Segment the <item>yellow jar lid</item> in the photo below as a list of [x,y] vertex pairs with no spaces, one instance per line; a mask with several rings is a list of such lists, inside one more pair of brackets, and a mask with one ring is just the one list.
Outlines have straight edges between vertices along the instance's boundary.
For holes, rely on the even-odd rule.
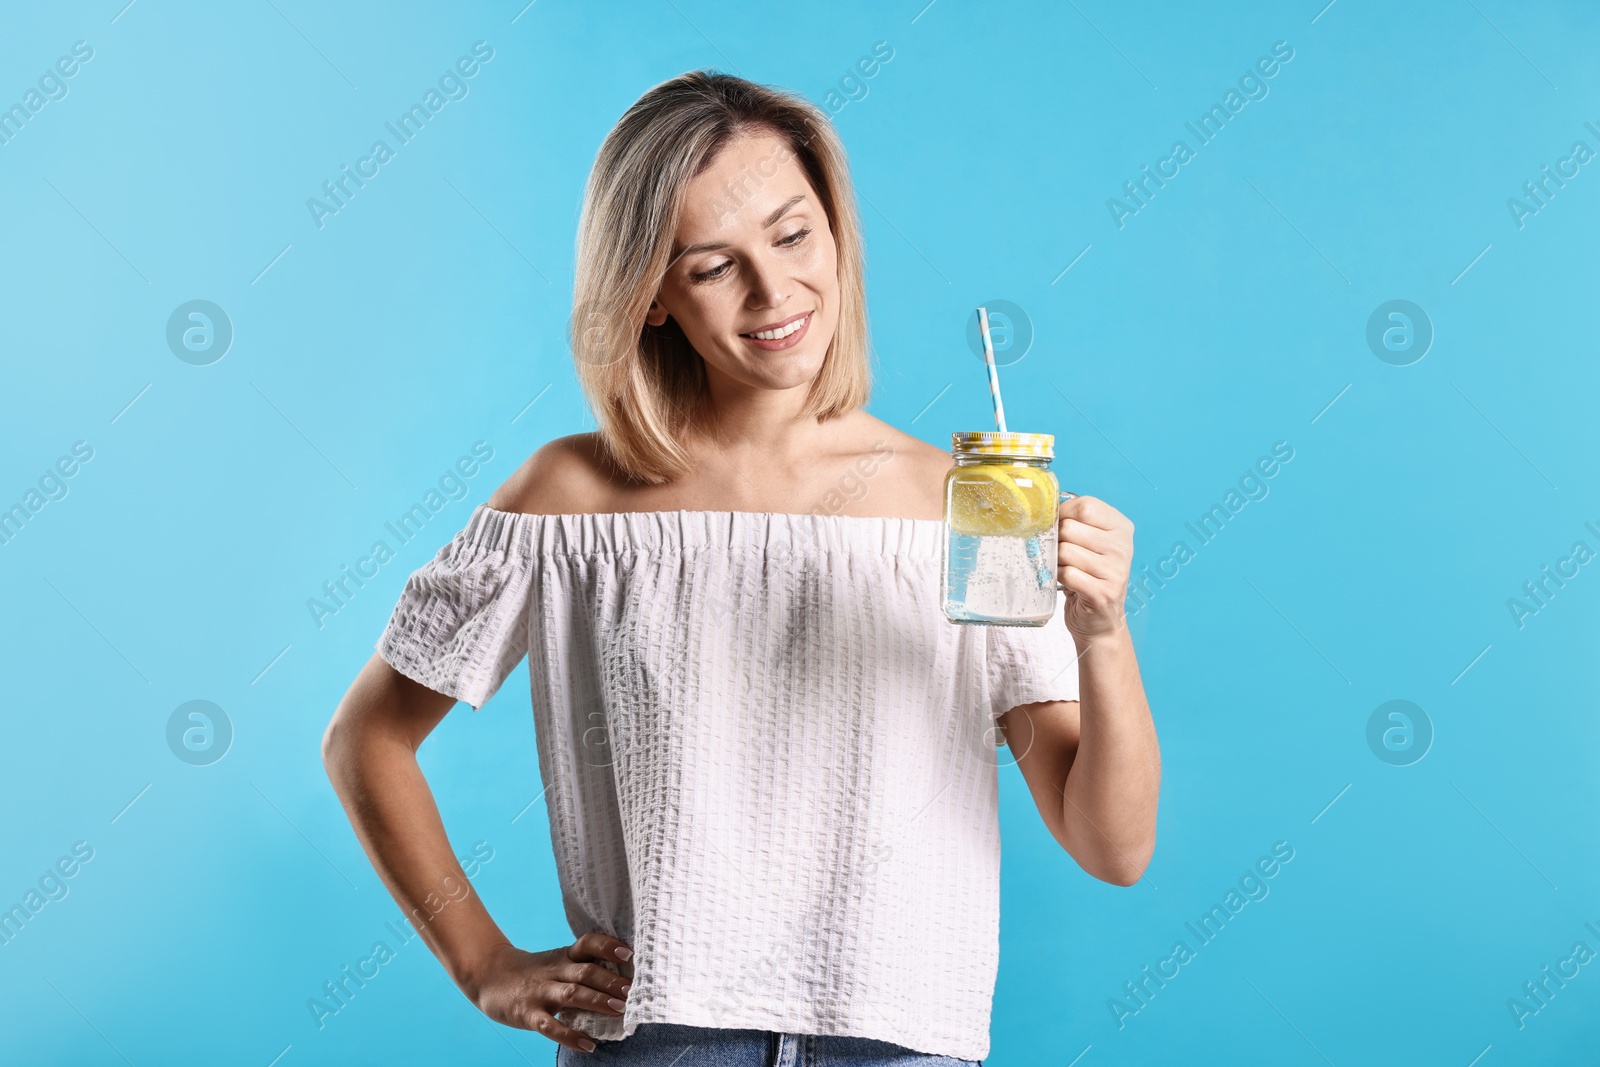
[[1040,457],[1053,460],[1054,434],[1017,432],[977,431],[952,433],[953,452],[1011,457]]

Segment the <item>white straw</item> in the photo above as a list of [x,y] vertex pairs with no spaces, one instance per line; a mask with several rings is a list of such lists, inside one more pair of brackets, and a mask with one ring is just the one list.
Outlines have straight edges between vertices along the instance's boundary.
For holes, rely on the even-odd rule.
[[977,309],[991,394],[997,428],[1002,433],[1006,432],[1006,426],[997,371],[987,317],[986,307],[981,306]]

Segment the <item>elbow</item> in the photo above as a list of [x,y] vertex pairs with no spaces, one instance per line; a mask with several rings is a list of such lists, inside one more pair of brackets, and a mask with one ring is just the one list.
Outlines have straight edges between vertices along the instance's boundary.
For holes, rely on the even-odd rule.
[[322,735],[320,747],[321,759],[325,772],[332,782],[335,778],[335,771],[340,762],[344,738],[348,728],[341,720],[341,715],[336,711]]
[[1120,887],[1131,887],[1139,881],[1143,874],[1143,867],[1136,868],[1128,865],[1123,865],[1096,876],[1101,880]]
[[1121,887],[1131,887],[1141,880],[1153,855],[1154,845],[1153,840],[1145,847],[1130,853],[1121,853],[1109,858],[1105,858],[1093,869],[1089,869],[1088,873],[1100,880]]
[[1153,837],[1134,846],[1125,846],[1108,838],[1097,829],[1091,827],[1092,839],[1084,832],[1073,833],[1078,829],[1077,824],[1069,823],[1061,826],[1052,826],[1051,831],[1057,842],[1073,859],[1083,871],[1098,880],[1122,887],[1132,886],[1141,880],[1153,856],[1155,842]]

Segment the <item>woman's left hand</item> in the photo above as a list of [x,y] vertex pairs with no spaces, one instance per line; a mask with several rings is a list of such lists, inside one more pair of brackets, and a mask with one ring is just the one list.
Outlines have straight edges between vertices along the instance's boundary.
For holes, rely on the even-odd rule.
[[1112,506],[1097,498],[1078,495],[1061,503],[1058,509],[1058,577],[1066,591],[1064,622],[1077,641],[1112,634],[1125,625],[1125,603],[1133,553],[1134,524]]

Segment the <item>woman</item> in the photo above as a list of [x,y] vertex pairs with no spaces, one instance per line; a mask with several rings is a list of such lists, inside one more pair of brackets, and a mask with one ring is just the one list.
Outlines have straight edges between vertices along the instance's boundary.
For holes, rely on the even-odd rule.
[[975,1063],[985,1057],[997,959],[999,855],[995,726],[1014,754],[1050,833],[1090,875],[1123,886],[1139,880],[1154,847],[1160,754],[1122,609],[1132,553],[1132,525],[1106,502],[1079,495],[1058,509],[1060,614],[1040,629],[954,626],[940,612],[942,485],[950,456],[866,414],[869,380],[861,246],[843,149],[825,117],[806,101],[726,75],[691,72],[651,89],[625,114],[602,146],[588,183],[577,248],[572,349],[600,429],[543,445],[407,584],[371,659],[339,706],[323,742],[327,770],[377,871],[408,913],[444,884],[465,884],[414,752],[458,698],[477,711],[528,654],[539,761],[572,945],[537,953],[513,948],[475,894],[439,908],[420,933],[464,993],[492,1019],[551,1037],[561,1063],[723,1065]]

